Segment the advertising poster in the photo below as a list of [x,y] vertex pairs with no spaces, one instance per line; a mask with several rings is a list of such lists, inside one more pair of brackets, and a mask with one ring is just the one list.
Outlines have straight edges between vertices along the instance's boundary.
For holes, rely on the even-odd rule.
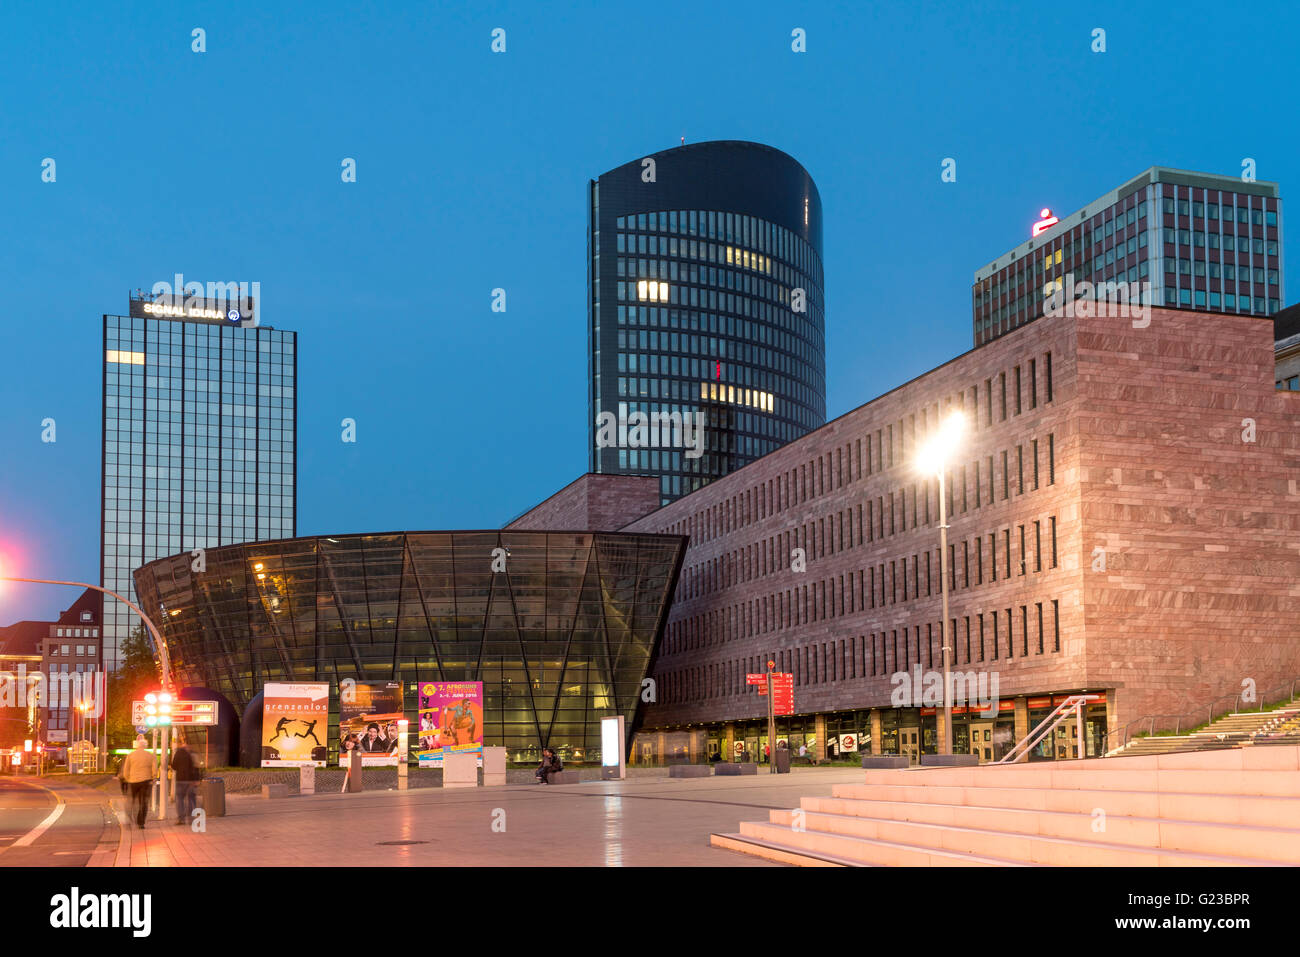
[[325,766],[328,753],[326,743],[328,736],[329,685],[325,683],[266,683],[263,688],[262,767],[298,766],[306,761],[321,767]]
[[346,679],[340,682],[339,699],[339,761],[342,766],[350,762],[349,751],[361,750],[363,766],[397,766],[399,758],[399,720],[403,719],[404,697],[401,682],[369,682]]
[[422,682],[419,687],[419,740],[417,754],[419,767],[441,767],[443,755],[450,752],[476,754],[481,759],[483,740],[483,683],[474,681],[456,682]]

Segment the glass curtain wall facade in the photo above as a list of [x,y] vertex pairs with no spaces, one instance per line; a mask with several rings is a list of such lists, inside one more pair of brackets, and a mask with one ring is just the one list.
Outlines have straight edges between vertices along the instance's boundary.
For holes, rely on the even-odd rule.
[[[590,472],[658,475],[664,505],[820,426],[825,423],[825,339],[820,196],[809,174],[791,157],[769,147],[744,142],[711,142],[667,150],[612,170],[589,184]],[[670,437],[650,435],[649,446],[630,430],[615,445],[601,443],[598,422],[603,412],[635,427],[637,415],[679,415],[704,425],[702,454],[696,456]]]
[[[416,685],[422,681],[483,681],[485,744],[507,746],[512,760],[530,760],[547,744],[569,759],[591,761],[600,755],[600,717],[625,714],[631,734],[643,680],[662,628],[686,543],[682,536],[614,533],[456,531],[387,533],[304,538],[210,549],[205,572],[194,572],[188,553],[153,562],[135,573],[144,610],[157,610],[177,675],[223,693],[242,710],[268,681],[326,681],[336,694],[342,678],[403,682],[409,718],[416,719]],[[504,549],[504,570],[493,570],[495,549]]]
[[[235,542],[291,536],[296,532],[296,333],[265,327],[183,319],[161,319],[105,315],[104,322],[103,428],[101,585],[134,600],[133,569],[163,556]],[[119,601],[103,596],[104,667],[117,668],[121,644],[138,623],[138,617]]]
[[[972,291],[974,344],[979,346],[1043,315],[1046,301],[1059,290],[1067,299],[1082,296],[1081,283],[1126,285],[1124,302],[1128,302],[1129,288],[1150,286],[1151,304],[1214,312],[1275,315],[1285,301],[1282,250],[1282,206],[1277,183],[1243,182],[1237,178],[1153,168],[1013,250],[1009,255],[977,271]],[[1098,290],[1095,298],[1118,295]]]

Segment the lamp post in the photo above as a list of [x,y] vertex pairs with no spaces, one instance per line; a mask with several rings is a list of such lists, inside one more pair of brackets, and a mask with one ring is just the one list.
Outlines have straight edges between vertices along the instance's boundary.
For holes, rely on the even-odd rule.
[[943,660],[943,699],[944,729],[940,754],[952,755],[952,727],[951,636],[949,628],[948,561],[946,495],[945,481],[948,457],[959,443],[966,426],[965,416],[955,410],[943,422],[936,433],[918,453],[918,466],[923,472],[937,476],[939,497],[940,563],[942,616],[941,633]]
[[[109,595],[131,608],[143,620],[151,635],[158,653],[161,673],[162,689],[167,692],[171,692],[174,684],[171,673],[169,656],[166,643],[157,627],[149,616],[137,605],[128,599],[109,589],[88,583],[58,580],[50,580],[0,575],[0,581],[57,585],[85,588]],[[160,819],[166,817],[166,788],[168,783],[167,766],[167,740],[164,734],[162,759],[159,779],[163,796],[160,802]],[[101,631],[100,646],[102,650],[104,637]],[[104,687],[106,699],[107,682],[105,678]],[[107,704],[105,699],[105,718]]]

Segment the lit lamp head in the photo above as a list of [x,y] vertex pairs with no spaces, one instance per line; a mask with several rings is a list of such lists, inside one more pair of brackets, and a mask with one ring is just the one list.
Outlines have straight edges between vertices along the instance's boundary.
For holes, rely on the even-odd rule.
[[918,449],[916,461],[918,470],[924,474],[937,476],[942,472],[951,455],[960,444],[966,429],[966,418],[960,411],[952,411],[925,443]]

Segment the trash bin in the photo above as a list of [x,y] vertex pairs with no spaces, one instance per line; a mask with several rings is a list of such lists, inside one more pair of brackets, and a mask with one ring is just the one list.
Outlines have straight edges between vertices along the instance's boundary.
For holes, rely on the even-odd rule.
[[225,816],[225,790],[224,779],[220,777],[206,777],[200,781],[198,790],[199,804],[204,810],[206,816]]
[[778,748],[773,752],[774,756],[776,773],[782,774],[790,772],[790,752],[788,748]]

